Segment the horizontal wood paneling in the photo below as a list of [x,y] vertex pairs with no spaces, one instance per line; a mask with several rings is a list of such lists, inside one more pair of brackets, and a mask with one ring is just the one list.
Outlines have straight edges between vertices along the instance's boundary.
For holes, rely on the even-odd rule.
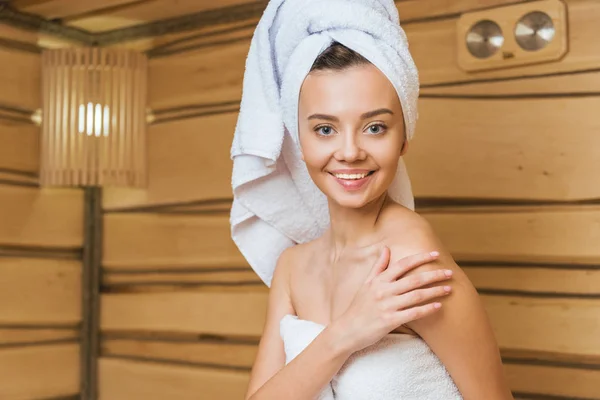
[[190,272],[175,271],[171,271],[167,268],[148,273],[122,273],[117,270],[113,273],[109,270],[105,270],[103,274],[102,281],[103,285],[112,287],[116,286],[133,285],[155,285],[159,284],[176,285],[203,285],[230,284],[254,282],[263,285],[262,281],[251,268],[248,267],[244,270],[216,268],[211,270]]
[[[555,396],[562,396],[557,399],[585,399],[596,400],[600,391],[600,370],[596,369],[580,369],[563,367],[532,365],[505,364],[505,373],[510,386],[513,391],[524,395],[520,398],[538,399],[547,397],[541,397],[538,395]],[[538,396],[527,397],[525,393],[537,394]]]
[[0,324],[34,325],[71,324],[77,324],[81,318],[81,262],[73,260],[59,260],[16,258],[0,258],[0,314]]
[[0,328],[0,347],[5,346],[11,346],[40,343],[64,341],[77,341],[79,337],[79,330],[75,327],[70,329],[32,328],[34,329],[18,328]]
[[[600,121],[594,116],[600,105],[600,97],[584,98],[568,98],[479,100],[475,99],[438,99],[424,98],[419,101],[420,117],[416,134],[405,157],[415,195],[422,198],[458,198],[513,199],[543,201],[560,201],[600,198],[600,189],[595,185],[590,185],[599,161],[595,149],[600,145],[595,134],[600,128]],[[104,206],[107,210],[231,197],[229,151],[237,117],[236,112],[226,114],[180,120],[151,126],[148,133],[149,181],[147,189],[106,189],[104,197]]]
[[423,87],[420,91],[421,97],[431,97],[435,96],[452,98],[457,97],[466,97],[470,96],[483,100],[493,100],[497,97],[510,97],[514,98],[523,97],[539,98],[543,96],[549,97],[595,95],[600,95],[600,72],[571,73],[553,76],[545,76],[486,82],[477,82],[444,86]]
[[41,189],[0,185],[0,222],[0,245],[13,246],[20,246],[51,247],[67,249],[80,248],[83,242],[83,191],[79,189]]
[[25,12],[39,15],[47,19],[63,18],[113,7],[126,5],[132,3],[139,3],[139,1],[133,0],[96,0],[92,2],[76,0],[14,0],[11,5],[20,10]]
[[0,75],[0,105],[12,105],[27,109],[34,110],[41,106],[41,83],[40,79],[41,71],[40,55],[21,51],[8,49],[0,47],[0,65],[2,65],[2,72]]
[[458,82],[551,74],[573,71],[580,71],[600,68],[600,44],[595,40],[596,34],[596,22],[600,14],[600,3],[594,0],[567,0],[569,35],[569,51],[560,61],[511,68],[507,68],[475,73],[468,73],[460,69],[457,63],[456,19],[447,19],[428,22],[409,24],[405,28],[409,40],[411,52],[419,70],[419,74],[422,85],[444,84]]
[[600,97],[589,98],[477,100],[437,99],[420,99],[420,117],[416,134],[405,157],[415,195],[419,197],[430,197],[481,198],[543,200],[574,200],[600,197],[600,188],[596,185],[590,185],[599,162],[595,132],[600,129],[600,120],[595,116],[600,104]]
[[429,0],[425,1],[419,0],[400,0],[396,2],[400,17],[400,21],[406,21],[435,18],[454,15],[467,12],[485,8],[507,5],[527,1],[525,0],[454,0],[450,1],[446,0]]
[[230,237],[230,229],[227,215],[190,216],[138,214],[119,214],[105,214],[104,223],[104,254],[103,265],[111,269],[140,269],[160,267],[171,267],[175,268],[188,267],[239,267],[247,264]]
[[[600,237],[600,206],[572,206],[530,207],[471,207],[421,210],[421,214],[429,221],[444,244],[458,261],[476,261],[587,264],[600,264],[600,249],[596,245]],[[105,215],[104,265],[110,269],[142,269],[200,267],[240,267],[247,264],[231,239],[228,215],[180,215],[122,214]]]
[[147,134],[148,158],[148,183],[145,189],[116,188],[106,188],[103,197],[103,206],[106,210],[144,205],[171,203],[196,200],[206,200],[231,196],[231,173],[232,165],[229,155],[229,151],[237,117],[233,113],[190,119],[149,126]]
[[[267,300],[266,288],[262,293],[219,292],[183,291],[172,293],[110,294],[103,296],[102,330],[131,331],[144,330],[156,332],[192,332],[225,335],[261,336]],[[501,347],[513,350],[523,350],[567,354],[571,359],[579,357],[600,359],[600,328],[597,317],[600,312],[600,299],[538,298],[511,296],[481,295]]]
[[111,294],[103,294],[101,302],[101,330],[106,331],[138,331],[200,333],[223,335],[259,336],[262,331],[266,309],[266,290],[259,292],[236,293],[218,292],[181,291],[173,293]]
[[500,296],[480,295],[492,323],[496,337],[501,348],[516,350],[524,350],[566,354],[574,358],[594,358],[600,365],[600,341],[596,338],[600,337],[600,325],[597,318],[600,313],[600,299],[537,298],[514,296]]
[[247,371],[226,370],[180,366],[164,365],[101,357],[99,361],[99,392],[101,400],[127,400],[136,399],[153,400],[176,399],[180,400],[213,399],[242,399],[248,386],[249,375]]
[[93,15],[69,19],[68,24],[72,26],[95,32],[104,31],[137,25],[147,22],[181,16],[188,14],[215,8],[222,8],[233,5],[249,2],[248,0],[220,0],[217,4],[204,0],[180,0],[176,2],[161,0],[156,1],[136,1],[128,6],[96,13]]
[[539,293],[568,295],[593,296],[600,298],[600,268],[588,269],[564,268],[549,268],[530,266],[525,266],[470,266],[462,268],[476,288],[481,289],[516,291],[527,293]]
[[36,125],[10,121],[0,118],[0,169],[38,174],[39,169],[39,140],[40,130]]
[[137,357],[148,360],[158,360],[201,365],[229,366],[250,369],[255,359],[258,348],[257,340],[246,343],[232,343],[231,341],[205,340],[188,341],[164,340],[106,339],[102,341],[101,356],[128,357]]
[[[244,67],[250,44],[250,39],[225,45],[197,49],[168,57],[162,57],[149,60],[149,72],[148,101],[149,106],[156,110],[191,104],[201,104],[237,100],[241,99]],[[227,64],[227,68],[222,67]]]
[[600,237],[600,207],[595,206],[565,207],[514,207],[498,208],[490,207],[454,209],[445,209],[438,212],[420,212],[432,225],[437,234],[456,260],[463,261],[503,261],[541,263],[600,264],[600,250],[596,244]]
[[2,381],[0,388],[0,399],[42,399],[74,395],[79,392],[79,376],[78,372],[79,348],[77,344],[59,344],[53,345],[35,346],[19,348],[0,349],[0,374]]

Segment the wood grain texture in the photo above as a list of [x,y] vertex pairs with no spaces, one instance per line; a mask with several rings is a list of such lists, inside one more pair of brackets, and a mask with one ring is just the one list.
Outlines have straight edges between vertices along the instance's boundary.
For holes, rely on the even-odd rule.
[[577,269],[578,266],[558,268],[513,265],[509,266],[470,266],[462,268],[476,288],[503,291],[516,291],[525,293],[554,295],[559,296],[569,295],[585,297],[587,295],[600,297],[600,269]]
[[198,333],[223,335],[260,336],[263,328],[266,306],[266,289],[259,293],[253,292],[241,293],[182,291],[174,293],[106,294],[102,296],[101,305],[101,330],[106,331],[140,331]]
[[[600,252],[595,244],[600,239],[600,208],[596,206],[529,206],[525,207],[464,207],[422,210],[420,214],[427,219],[440,239],[458,261],[520,262],[535,263],[565,263],[575,265],[600,264]],[[247,264],[231,239],[228,215],[159,215],[118,213],[105,215],[104,266],[110,269],[145,269],[243,267]]]
[[41,399],[75,395],[79,392],[78,360],[79,347],[76,343],[55,345],[34,346],[21,348],[0,349],[0,376],[2,376],[2,385],[0,385],[0,399]]
[[0,324],[35,325],[70,324],[74,325],[80,322],[81,316],[81,262],[73,260],[50,260],[27,258],[0,258],[0,276],[4,277],[0,281]]
[[[108,294],[103,296],[102,330],[107,331],[136,331],[202,333],[229,336],[235,335],[261,336],[267,299],[267,290],[260,293],[182,291],[173,293]],[[600,311],[600,299],[538,298],[511,296],[480,295],[489,315],[500,346],[505,349],[567,354],[570,358],[600,358],[600,343],[596,340],[600,333],[597,316]]]
[[419,103],[420,116],[415,137],[410,144],[405,159],[416,197],[546,200],[578,200],[600,197],[600,189],[595,185],[590,185],[599,162],[595,133],[600,129],[600,120],[594,116],[600,104],[600,97],[589,98],[470,100],[458,99],[421,99]]
[[142,189],[120,188],[106,188],[103,197],[103,206],[105,210],[155,204],[174,203],[185,201],[206,200],[231,196],[231,174],[232,164],[228,154],[235,127],[236,115],[231,113],[225,114],[159,124],[150,126],[147,133],[148,159],[148,186]]
[[103,265],[110,269],[141,269],[159,267],[183,268],[188,267],[239,267],[247,264],[230,237],[230,229],[227,215],[205,216],[185,216],[134,214],[106,214],[105,218],[104,255]]
[[524,395],[523,397],[527,398],[526,393],[537,394],[538,396],[528,398],[545,398],[539,395],[552,396],[563,396],[557,398],[565,398],[588,399],[593,400],[597,399],[600,391],[600,371],[597,369],[578,369],[574,368],[532,365],[505,364],[505,373],[510,386],[513,391]]
[[248,0],[220,0],[217,7],[209,1],[205,0],[182,0],[175,2],[164,0],[159,0],[155,1],[137,1],[128,6],[115,9],[109,9],[104,12],[98,12],[92,15],[71,18],[67,21],[68,25],[96,32],[111,30],[142,24],[146,22],[171,18],[215,8],[221,8],[242,3],[248,3]]
[[[184,105],[192,104],[215,103],[224,101],[239,100],[241,96],[245,61],[249,50],[250,36],[246,41],[236,42],[230,44],[197,49],[167,57],[154,58],[149,61],[149,72],[148,103],[150,107],[157,110]],[[227,64],[227,68],[222,67]]]
[[243,399],[249,378],[248,371],[220,370],[208,368],[195,368],[184,366],[178,366],[164,365],[101,357],[99,361],[99,391],[101,400],[129,400],[133,399],[160,400],[168,399],[189,400],[201,398],[210,399]]
[[468,73],[460,69],[456,60],[456,18],[409,24],[405,28],[409,40],[411,52],[419,70],[419,74],[422,85],[434,85],[460,82],[542,75],[596,69],[600,68],[600,44],[594,40],[596,36],[596,22],[600,12],[600,3],[594,0],[567,0],[569,35],[569,51],[560,61],[526,66],[502,69],[484,72]]
[[75,328],[52,329],[50,328],[34,328],[30,329],[22,328],[0,328],[0,347],[5,346],[12,346],[27,345],[41,343],[71,341],[77,341],[79,338],[79,330]]
[[110,9],[111,7],[122,6],[132,3],[140,3],[136,0],[97,0],[93,1],[65,0],[15,0],[10,4],[21,11],[38,15],[48,19],[53,19],[70,17],[81,14],[93,12],[104,9]]
[[600,263],[600,254],[596,245],[600,234],[600,208],[593,206],[533,207],[535,206],[498,208],[490,207],[473,208],[467,207],[461,210],[444,209],[439,212],[425,212],[421,213],[431,224],[437,234],[456,260],[463,261],[484,261],[497,262],[501,261],[541,263],[566,263],[574,265],[595,264]]
[[41,80],[41,64],[39,55],[21,51],[8,49],[0,47],[0,63],[2,66],[2,72],[0,75],[0,105],[11,105],[31,110],[33,111],[41,106]]
[[37,126],[20,122],[15,122],[0,118],[0,169],[4,169],[12,171],[23,172],[30,174],[37,174],[39,170],[39,140],[40,130]]
[[128,285],[156,285],[160,284],[175,285],[206,285],[229,284],[244,283],[253,282],[262,284],[261,280],[251,268],[247,267],[243,269],[206,269],[206,271],[197,270],[193,272],[175,271],[169,271],[169,268],[163,269],[158,269],[154,272],[139,273],[129,272],[124,273],[117,270],[113,273],[109,270],[104,270],[102,285],[110,287]]
[[76,249],[81,247],[83,242],[83,191],[79,189],[40,189],[0,185],[0,222],[0,245],[19,246],[52,247],[64,249]]
[[141,359],[180,363],[187,363],[199,366],[226,366],[250,369],[255,359],[258,348],[257,343],[233,343],[223,340],[186,341],[117,339],[107,339],[102,341],[101,356],[124,357],[137,357]]
[[415,0],[402,0],[397,2],[397,7],[399,12],[401,24],[407,21],[412,21],[422,19],[427,19],[454,16],[459,14],[486,8],[502,6],[524,2],[526,0],[429,0],[425,1]]
[[553,76],[542,76],[527,78],[517,78],[508,80],[485,82],[477,82],[445,86],[422,87],[420,91],[421,97],[461,98],[470,97],[484,101],[505,97],[513,99],[522,98],[528,98],[586,96],[595,96],[600,94],[600,72],[593,72],[571,73]]

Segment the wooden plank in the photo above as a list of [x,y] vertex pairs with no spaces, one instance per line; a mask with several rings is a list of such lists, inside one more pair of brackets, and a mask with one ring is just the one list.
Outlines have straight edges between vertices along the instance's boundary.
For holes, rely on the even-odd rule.
[[69,396],[77,394],[79,390],[78,373],[79,366],[78,361],[79,346],[75,344],[62,344],[58,345],[35,346],[20,348],[0,349],[0,376],[2,376],[2,385],[0,385],[0,399],[31,399],[50,398],[62,396]]
[[[600,235],[600,206],[544,207],[528,206],[524,207],[473,207],[420,210],[421,214],[429,221],[444,244],[458,261],[489,261],[493,262],[560,263],[579,265],[600,263],[600,252],[597,245]],[[228,215],[156,215],[119,213],[105,215],[104,266],[110,269],[129,269],[148,270],[178,268],[215,268],[242,267],[247,265],[231,239]]]
[[60,341],[76,341],[79,337],[79,330],[75,328],[69,329],[56,329],[44,328],[40,329],[10,328],[0,328],[0,346],[11,346],[40,343]]
[[561,269],[555,268],[512,266],[463,266],[462,268],[477,289],[485,289],[511,291],[518,291],[526,293],[549,293],[579,295],[592,295],[600,297],[600,269]]
[[57,260],[26,258],[0,258],[0,276],[4,277],[0,281],[0,324],[16,324],[20,325],[35,324],[77,324],[81,318],[81,262],[73,260]]
[[33,31],[21,29],[4,23],[0,23],[0,38],[7,39],[11,41],[16,41],[20,43],[23,43],[35,45],[37,42],[37,33]]
[[[600,370],[596,369],[583,369],[563,367],[532,365],[504,364],[504,371],[510,386],[513,391],[524,395],[521,397],[526,399],[539,398],[546,398],[539,395],[554,396],[565,396],[558,398],[588,399],[593,400],[597,399],[600,392]],[[538,395],[529,397],[526,394],[528,393]]]
[[401,23],[408,21],[412,21],[422,19],[437,18],[450,16],[486,8],[509,5],[515,3],[520,3],[527,0],[433,0],[429,0],[425,1],[419,0],[398,0],[396,1]]
[[[101,326],[104,331],[121,330],[164,332],[204,333],[229,336],[234,335],[258,336],[262,333],[267,296],[266,290],[261,293],[222,292],[218,293],[190,292],[138,294],[112,294],[103,296],[103,313]],[[600,335],[600,326],[597,322],[597,316],[600,311],[600,299],[542,298],[511,296],[481,295],[482,300],[490,317],[500,346],[506,349],[564,354],[572,359],[593,357],[600,358],[600,343],[597,339]],[[149,314],[143,310],[153,310]]]
[[140,2],[135,0],[96,0],[92,2],[88,1],[70,0],[14,0],[11,4],[13,7],[21,11],[38,15],[46,19],[55,19],[69,17],[76,15],[92,12],[112,7],[121,6],[131,3]]
[[234,5],[250,2],[249,0],[220,0],[217,7],[212,2],[205,0],[180,0],[176,2],[161,0],[156,1],[136,1],[127,6],[98,12],[92,15],[72,18],[67,20],[68,25],[88,30],[94,32],[104,31],[128,27],[142,24],[147,22],[166,19],[216,8],[223,8]]
[[594,180],[599,161],[595,134],[600,128],[600,120],[595,116],[600,104],[600,97],[583,98],[479,100],[475,99],[421,99],[419,103],[419,114],[418,131],[405,157],[416,197],[548,200],[580,200],[600,197],[600,187],[588,183]]
[[148,128],[147,138],[148,154],[148,183],[145,189],[105,188],[103,199],[103,206],[105,210],[134,207],[144,205],[176,203],[188,201],[207,200],[231,197],[231,174],[232,166],[229,154],[237,117],[233,112],[225,114],[152,125]]
[[445,86],[424,87],[420,91],[421,97],[430,97],[434,96],[445,97],[471,97],[487,99],[497,97],[530,97],[555,96],[600,95],[600,72],[585,72],[553,76],[543,76],[502,81],[478,82]]
[[[250,38],[245,41],[232,43],[225,45],[197,49],[167,57],[154,58],[149,61],[149,76],[148,99],[149,106],[156,110],[184,105],[215,103],[226,101],[239,100],[241,96],[245,61],[250,46]],[[227,64],[227,68],[222,67]]]
[[480,295],[490,319],[500,347],[505,349],[554,353],[567,355],[572,359],[600,358],[600,325],[597,317],[600,312],[600,299],[542,298],[511,296]]
[[79,189],[41,189],[0,185],[0,222],[0,245],[17,246],[53,247],[65,249],[81,248],[83,241],[83,191]]
[[597,20],[600,15],[600,3],[594,0],[567,0],[569,35],[569,51],[560,61],[473,73],[468,73],[460,69],[457,63],[456,18],[409,24],[405,28],[410,44],[410,49],[419,70],[419,74],[422,85],[430,85],[469,81],[541,75],[595,69],[600,68],[600,43],[595,41]]
[[600,252],[597,244],[600,237],[600,207],[595,206],[565,207],[532,207],[466,207],[462,209],[447,209],[437,212],[432,210],[420,212],[430,223],[441,240],[457,261],[471,261],[551,263],[562,263],[575,265],[592,264],[600,264]]
[[227,215],[211,216],[184,216],[132,214],[109,214],[105,216],[104,256],[103,265],[111,269],[140,269],[160,267],[172,268],[201,267],[239,267],[248,265],[231,239]]
[[200,333],[221,335],[258,336],[262,333],[266,308],[266,289],[261,292],[254,292],[242,293],[181,291],[176,293],[106,294],[102,296],[101,311],[101,331],[138,331]]
[[39,143],[40,129],[36,125],[6,120],[0,118],[0,169],[6,169],[12,171],[26,172],[32,174],[37,174],[39,170]]
[[172,399],[183,400],[189,400],[201,398],[231,400],[244,398],[250,375],[247,371],[224,370],[205,368],[194,368],[186,366],[166,365],[115,359],[100,357],[99,362],[99,388],[100,400],[129,400],[133,399],[156,400]]
[[15,50],[0,47],[0,63],[2,66],[2,74],[0,74],[0,105],[10,105],[31,110],[33,111],[41,106],[41,64],[39,54],[36,54]]
[[101,342],[101,356],[124,357],[135,357],[150,360],[157,360],[195,364],[236,367],[241,368],[251,368],[256,357],[256,353],[258,348],[257,343],[234,343],[226,341],[196,341],[192,342],[182,341],[136,340],[132,339],[108,339]]
[[[600,107],[600,97],[583,98],[568,97],[541,99],[501,99],[484,101],[476,99],[421,99],[418,131],[405,157],[416,197],[539,200],[557,201],[591,199],[600,197],[599,187],[588,183],[593,180],[598,161],[595,150],[599,145],[594,134],[600,127],[594,111]],[[231,197],[230,179],[231,165],[229,154],[232,135],[205,135],[198,133],[198,129],[226,131],[233,135],[238,114],[228,113],[220,115],[169,122],[151,126],[148,133],[149,157],[149,183],[146,189],[107,188],[104,197],[104,206],[106,210]],[[211,140],[211,146],[204,146],[207,140]],[[454,161],[448,163],[449,153]]]
[[247,267],[246,270],[213,270],[189,272],[163,270],[147,273],[137,273],[133,272],[125,273],[120,272],[111,274],[111,270],[105,271],[102,284],[109,287],[113,285],[120,286],[125,285],[156,284],[166,284],[205,285],[226,284],[247,283],[251,282],[263,284],[262,281],[251,268]]

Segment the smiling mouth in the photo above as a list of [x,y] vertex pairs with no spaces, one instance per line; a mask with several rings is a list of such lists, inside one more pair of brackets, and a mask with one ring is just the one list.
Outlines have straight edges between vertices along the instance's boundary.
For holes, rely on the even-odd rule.
[[360,180],[365,178],[373,174],[375,170],[363,173],[352,173],[348,174],[344,173],[334,173],[330,172],[328,173],[338,179],[353,181],[354,180]]

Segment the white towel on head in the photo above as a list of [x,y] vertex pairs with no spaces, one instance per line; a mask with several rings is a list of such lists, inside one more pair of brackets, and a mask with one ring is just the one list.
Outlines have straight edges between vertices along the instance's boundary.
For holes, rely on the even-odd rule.
[[[231,150],[233,162],[232,185],[234,198],[230,218],[232,238],[245,258],[263,281],[269,286],[277,259],[285,248],[310,241],[320,236],[329,225],[327,198],[312,181],[302,160],[298,140],[298,100],[300,87],[318,55],[336,41],[357,52],[374,64],[390,81],[396,89],[403,109],[407,139],[411,139],[415,129],[419,84],[417,70],[408,49],[407,37],[399,24],[398,12],[393,0],[270,0],[255,30],[246,61],[240,110]],[[395,179],[388,191],[391,198],[410,209],[415,209],[410,181],[404,163],[401,158]]]

